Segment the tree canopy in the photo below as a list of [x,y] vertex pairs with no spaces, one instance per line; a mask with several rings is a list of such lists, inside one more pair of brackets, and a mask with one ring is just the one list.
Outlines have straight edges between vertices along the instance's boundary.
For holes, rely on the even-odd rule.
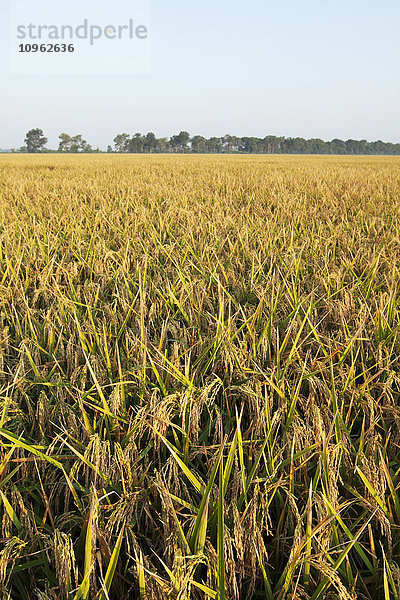
[[36,128],[31,130],[27,132],[25,139],[26,149],[27,152],[32,153],[40,152],[44,150],[44,147],[49,140],[45,137],[44,137],[42,129]]
[[[400,143],[384,142],[380,140],[372,142],[365,140],[349,140],[334,139],[328,142],[318,138],[306,139],[299,137],[272,136],[268,135],[262,138],[256,137],[239,137],[228,134],[221,137],[213,137],[207,138],[200,135],[191,136],[186,130],[168,138],[164,137],[158,138],[152,131],[145,134],[137,132],[133,134],[123,133],[116,135],[113,141],[114,147],[108,145],[107,152],[128,153],[185,153],[246,154],[329,154],[352,155],[400,155]],[[95,150],[79,135],[72,136],[62,132],[59,136],[59,144],[57,152],[84,153],[91,152],[99,152],[99,148]],[[51,151],[44,148],[48,141],[41,129],[32,129],[26,134],[25,145],[18,151],[23,152],[36,152]]]

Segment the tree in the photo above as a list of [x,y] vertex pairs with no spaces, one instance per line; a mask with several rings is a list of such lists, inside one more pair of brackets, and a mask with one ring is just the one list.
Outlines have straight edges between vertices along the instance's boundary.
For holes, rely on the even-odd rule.
[[72,136],[71,141],[70,152],[74,153],[78,153],[81,148],[82,142],[82,137],[81,135],[77,135],[73,137]]
[[206,139],[206,144],[207,152],[212,153],[219,153],[222,151],[222,147],[221,138],[213,137],[212,137],[207,140]]
[[344,141],[339,139],[333,139],[330,143],[330,153],[335,154],[346,154],[346,145]]
[[135,134],[129,142],[128,145],[127,151],[131,153],[141,153],[143,152],[144,140],[144,136],[143,136],[139,133],[135,133]]
[[60,141],[58,151],[61,152],[70,152],[71,144],[71,136],[65,133],[61,133],[59,136]]
[[152,132],[148,132],[144,138],[144,150],[145,152],[149,152],[151,153],[157,149],[157,139],[154,133]]
[[122,133],[124,134],[119,134],[113,139],[114,143],[116,152],[128,152],[129,150],[130,136],[126,133]]
[[157,145],[158,151],[159,153],[163,153],[169,151],[168,138],[164,137],[163,138],[159,138],[157,141],[158,147]]
[[[93,148],[91,146],[86,140],[82,140],[82,143],[81,148],[83,152],[88,153],[94,152]],[[99,152],[99,148],[98,148],[94,151]]]
[[186,131],[182,131],[177,135],[171,136],[170,143],[172,147],[175,152],[187,152],[188,150],[188,144],[190,140],[190,134]]
[[45,137],[44,138],[42,129],[36,128],[27,132],[24,142],[25,141],[27,152],[32,153],[40,152],[44,150],[44,147],[49,140]]
[[221,140],[223,151],[227,153],[237,152],[238,150],[240,139],[235,136],[232,136],[228,134],[226,134]]
[[107,147],[107,153],[112,153],[113,151],[111,146],[109,144]]
[[82,139],[82,135],[77,135],[72,137],[66,133],[62,133],[59,137],[60,141],[58,151],[61,152],[79,153],[80,152],[93,152],[92,147],[85,141],[87,140]]
[[254,137],[242,137],[241,140],[240,151],[247,153],[258,153],[262,150],[260,150],[260,146],[262,141],[258,138]]
[[297,137],[295,138],[288,138],[287,141],[289,152],[289,153],[296,154],[302,154],[307,152],[307,143],[305,139],[303,138]]
[[86,140],[82,139],[82,135],[77,135],[71,138],[71,152],[77,153],[82,152],[92,152],[92,147],[88,144]]
[[206,146],[206,140],[203,136],[197,135],[191,139],[191,146],[192,152],[197,153],[202,153],[206,152],[207,147]]

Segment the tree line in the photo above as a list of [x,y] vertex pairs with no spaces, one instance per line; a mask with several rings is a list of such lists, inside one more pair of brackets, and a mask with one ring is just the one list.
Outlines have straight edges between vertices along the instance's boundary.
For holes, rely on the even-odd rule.
[[61,133],[59,136],[59,145],[57,150],[50,150],[45,147],[48,142],[48,138],[45,137],[42,129],[36,128],[27,132],[25,139],[25,145],[19,148],[18,150],[12,149],[12,152],[33,153],[45,152],[48,153],[55,152],[66,153],[81,153],[100,152],[99,149],[94,150],[88,142],[80,135],[71,136],[65,133]]
[[[400,143],[384,142],[380,140],[372,142],[365,140],[349,140],[334,139],[328,142],[318,138],[306,139],[299,137],[267,136],[263,138],[253,137],[240,137],[229,135],[207,138],[200,135],[191,136],[186,130],[170,137],[157,138],[152,131],[146,134],[136,133],[132,135],[125,133],[118,134],[113,141],[114,146],[108,145],[107,152],[126,153],[191,153],[264,154],[334,154],[355,155],[359,154],[372,155],[400,155]],[[28,131],[25,138],[25,145],[18,150],[12,151],[29,153],[44,152],[78,153],[101,152],[99,148],[93,149],[90,144],[79,135],[71,136],[65,133],[59,134],[59,145],[57,150],[46,150],[47,139],[40,128]]]

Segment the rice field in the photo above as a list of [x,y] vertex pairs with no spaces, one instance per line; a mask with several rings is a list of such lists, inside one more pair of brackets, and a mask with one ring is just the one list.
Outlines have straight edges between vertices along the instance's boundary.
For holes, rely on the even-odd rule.
[[32,156],[0,156],[0,597],[9,600],[253,600],[362,600],[399,600],[400,578],[400,261],[400,157],[189,156]]

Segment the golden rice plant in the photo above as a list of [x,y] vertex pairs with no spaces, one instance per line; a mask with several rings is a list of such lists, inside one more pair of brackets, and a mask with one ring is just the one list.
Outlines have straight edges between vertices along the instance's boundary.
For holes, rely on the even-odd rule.
[[400,161],[397,157],[133,156],[43,156],[1,156],[0,176],[0,597],[15,600],[193,600],[297,599],[400,600],[400,339]]

